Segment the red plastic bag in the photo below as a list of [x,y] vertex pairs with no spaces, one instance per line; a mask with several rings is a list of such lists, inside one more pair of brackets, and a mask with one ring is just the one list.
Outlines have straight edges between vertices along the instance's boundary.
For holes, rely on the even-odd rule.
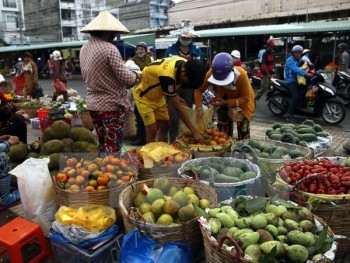
[[16,86],[14,91],[16,95],[23,96],[23,90],[25,83],[25,77],[22,75],[18,75],[20,76],[17,76],[13,78],[13,82],[15,83],[15,87]]
[[67,92],[67,88],[66,84],[59,80],[55,80],[54,85],[55,91],[61,93]]

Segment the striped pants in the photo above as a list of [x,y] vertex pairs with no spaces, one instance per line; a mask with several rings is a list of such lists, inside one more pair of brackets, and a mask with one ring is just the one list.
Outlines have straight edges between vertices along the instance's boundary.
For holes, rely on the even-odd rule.
[[10,193],[11,177],[9,174],[9,172],[11,169],[9,163],[9,158],[7,154],[7,153],[2,152],[4,153],[0,153],[0,204],[2,204],[8,197]]

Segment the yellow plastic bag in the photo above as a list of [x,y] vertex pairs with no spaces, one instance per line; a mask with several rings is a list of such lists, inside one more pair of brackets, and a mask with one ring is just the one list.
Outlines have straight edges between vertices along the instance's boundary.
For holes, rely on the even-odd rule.
[[140,149],[140,153],[142,154],[144,162],[144,167],[147,168],[151,168],[154,166],[154,162],[157,162],[161,160],[166,157],[173,155],[180,152],[181,151],[175,148],[174,147],[174,146],[164,142],[153,142],[144,146]]
[[60,223],[64,225],[69,225],[74,224],[80,226],[82,226],[91,231],[96,231],[98,232],[108,228],[114,224],[116,220],[115,210],[109,207],[101,205],[88,205],[78,208],[73,208],[65,206],[60,207],[55,216],[56,220]]
[[[196,110],[190,108],[186,106],[183,106],[183,109],[189,119],[200,132],[203,132],[207,127],[209,123],[212,119],[214,112],[214,107],[210,106],[208,109],[204,110],[204,114],[202,119],[197,122],[196,117]],[[190,132],[186,125],[180,120],[179,127],[179,134],[183,134],[190,133]]]
[[[298,75],[297,76],[297,83],[300,85],[306,85],[306,78],[304,76]],[[308,66],[306,62],[299,68],[305,71],[309,70],[308,69]]]

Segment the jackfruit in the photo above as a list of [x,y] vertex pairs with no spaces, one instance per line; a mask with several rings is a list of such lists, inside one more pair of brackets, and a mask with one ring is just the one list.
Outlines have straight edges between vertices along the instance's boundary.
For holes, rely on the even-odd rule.
[[60,156],[62,156],[58,153],[52,153],[54,154],[50,154],[49,157],[50,161],[48,165],[49,170],[55,170],[60,168]]
[[63,152],[69,153],[67,152],[72,152],[72,148],[74,143],[73,139],[69,138],[65,138],[61,140],[64,143],[64,147]]
[[42,140],[44,143],[51,140],[55,139],[54,136],[54,131],[51,127],[47,127],[49,128],[46,128],[44,134],[43,132]]
[[71,149],[72,149],[72,152],[77,152],[75,153],[82,152],[96,153],[98,152],[98,148],[97,145],[92,144],[85,141],[75,141],[73,145]]
[[97,145],[97,140],[95,136],[93,135],[91,131],[85,128],[81,127],[76,127],[78,128],[72,128],[70,134],[70,138],[72,138],[75,142],[78,141],[84,141],[93,144]]
[[65,121],[59,120],[60,121],[56,121],[52,124],[51,124],[49,128],[50,128],[55,132],[53,133],[54,139],[59,139],[68,138],[70,134],[71,126],[67,123]]
[[41,151],[40,153],[43,155],[49,155],[53,153],[58,153],[62,152],[64,148],[64,144],[62,141],[54,139],[44,143],[42,146]]
[[8,155],[9,157],[11,162],[13,162],[22,163],[26,158],[26,156],[28,152],[28,145],[21,143],[16,145],[11,146]]

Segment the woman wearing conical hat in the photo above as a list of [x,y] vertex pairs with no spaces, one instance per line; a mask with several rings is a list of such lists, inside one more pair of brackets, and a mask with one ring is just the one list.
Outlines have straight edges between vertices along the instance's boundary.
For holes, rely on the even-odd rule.
[[81,30],[81,32],[90,33],[91,39],[81,48],[80,55],[80,61],[82,76],[86,86],[87,91],[86,100],[87,107],[90,112],[95,128],[99,138],[99,154],[104,155],[110,153],[117,153],[122,149],[123,133],[125,125],[126,113],[131,107],[130,103],[127,97],[127,89],[131,87],[141,79],[141,74],[130,71],[125,67],[124,62],[116,46],[112,43],[114,39],[118,34],[129,33],[128,29],[108,11],[103,11]]

